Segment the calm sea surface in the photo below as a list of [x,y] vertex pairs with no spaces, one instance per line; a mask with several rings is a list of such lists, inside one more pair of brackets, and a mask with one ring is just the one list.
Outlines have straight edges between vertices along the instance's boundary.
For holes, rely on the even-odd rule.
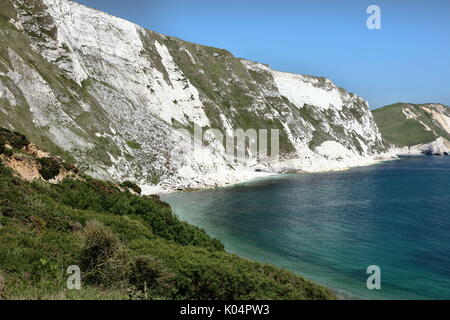
[[[450,157],[424,157],[407,157],[367,167],[362,167],[340,172],[289,175],[279,176],[212,190],[164,195],[162,199],[170,204],[181,219],[203,228],[212,236],[222,240],[228,251],[250,259],[270,263],[293,271],[334,290],[344,297],[370,299],[450,299]],[[366,286],[368,265],[378,265],[381,269],[381,290],[368,290]]]

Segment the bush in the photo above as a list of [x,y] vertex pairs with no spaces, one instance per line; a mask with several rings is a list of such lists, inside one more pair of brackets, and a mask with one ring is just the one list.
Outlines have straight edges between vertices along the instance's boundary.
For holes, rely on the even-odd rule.
[[103,263],[111,258],[119,248],[120,244],[119,240],[115,234],[108,228],[98,221],[92,220],[87,223],[82,232],[83,240],[83,247],[81,255],[81,261],[82,267],[86,270],[92,270],[103,264]]
[[6,156],[7,157],[11,157],[13,155],[13,151],[5,146],[4,145],[0,145],[0,154],[2,154]]
[[7,129],[3,128],[0,127],[0,138],[3,145],[7,143],[8,144],[10,144],[13,148],[20,149],[30,144],[30,142],[26,136],[22,134],[17,132],[13,132]]
[[6,299],[6,288],[5,281],[4,277],[0,274],[0,300],[2,300]]
[[218,250],[220,251],[224,250],[224,246],[219,240],[209,237],[204,230],[180,220],[172,211],[169,205],[149,197],[142,197],[126,192],[121,192],[112,184],[91,178],[86,181],[81,181],[73,179],[65,179],[60,184],[53,186],[54,190],[51,194],[52,197],[73,208],[84,210],[91,210],[103,213],[119,215],[139,215],[150,226],[154,234],[168,240],[173,240],[178,243],[184,245],[194,245],[204,247],[214,251]]
[[140,187],[136,184],[130,181],[124,181],[119,185],[125,188],[129,188],[131,189],[138,194],[141,194],[142,191]]
[[155,185],[156,185],[160,182],[160,178],[158,176],[155,176],[151,177],[151,183]]
[[134,141],[127,141],[127,145],[132,149],[137,150],[141,149],[141,145],[138,142]]
[[142,256],[135,258],[131,268],[131,273],[130,282],[136,286],[136,288],[146,293],[149,291],[154,295],[164,296],[172,298],[176,292],[174,279],[175,277],[163,264],[149,256]]
[[160,261],[170,266],[170,270],[176,275],[175,279],[176,299],[211,300],[225,300],[288,299],[292,300],[303,299],[325,299],[334,297],[328,290],[289,272],[272,266],[246,260],[225,252],[210,252],[203,249],[190,246],[184,247],[156,240],[142,243],[142,252],[147,251]]
[[118,238],[112,231],[101,223],[93,220],[88,222],[82,231],[83,246],[80,255],[80,267],[85,276],[88,281],[97,284],[102,284],[108,286],[116,286],[125,281],[128,274],[129,267],[127,253],[122,247]]
[[41,175],[45,180],[49,180],[55,178],[60,172],[61,165],[60,164],[57,160],[51,157],[46,157],[38,159],[39,164],[40,162],[41,168],[38,170]]

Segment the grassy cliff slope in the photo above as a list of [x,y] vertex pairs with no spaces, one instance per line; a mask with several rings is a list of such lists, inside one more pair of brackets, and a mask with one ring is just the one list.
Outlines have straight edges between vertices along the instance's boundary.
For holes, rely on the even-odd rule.
[[450,139],[450,134],[448,125],[450,124],[450,108],[439,104],[421,104],[395,103],[397,104],[388,105],[372,111],[375,120],[383,137],[388,142],[400,146],[412,146],[425,143],[429,143],[435,140],[439,137]]
[[[140,196],[134,192],[130,183],[120,185],[91,178],[78,173],[76,169],[43,153],[30,153],[29,141],[25,136],[2,129],[0,135],[0,299],[326,299],[335,297],[328,290],[301,277],[269,265],[253,262],[225,252],[221,242],[208,236],[205,231],[181,221],[172,212],[170,206],[157,198]],[[82,273],[82,290],[67,290],[66,285],[67,276],[66,269],[72,265],[79,265]],[[37,166],[39,173],[32,182],[22,179],[17,172],[9,167],[18,162],[25,162]],[[69,172],[61,182],[56,183],[55,179],[63,169]]]

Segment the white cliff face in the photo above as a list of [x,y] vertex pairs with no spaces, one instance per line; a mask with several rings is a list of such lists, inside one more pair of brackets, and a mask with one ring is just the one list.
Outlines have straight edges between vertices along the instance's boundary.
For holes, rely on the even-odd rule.
[[[144,47],[141,37],[142,28],[125,20],[111,16],[101,12],[89,9],[76,3],[62,0],[43,0],[44,4],[48,7],[48,13],[53,20],[58,31],[57,44],[54,49],[54,55],[59,56],[58,48],[65,45],[69,48],[70,56],[74,66],[69,74],[77,82],[92,78],[100,82],[106,83],[113,87],[135,106],[144,106],[151,108],[151,112],[170,124],[173,118],[182,123],[192,121],[205,126],[209,125],[208,119],[201,108],[198,91],[191,84],[188,79],[180,81],[184,76],[173,60],[166,46],[155,40],[155,46],[168,77],[167,81],[163,81],[164,75],[156,69],[146,57],[142,54]],[[48,49],[44,54],[47,60],[53,61]]]
[[272,73],[280,95],[284,96],[300,108],[305,105],[312,105],[322,110],[330,109],[341,110],[344,104],[338,89],[330,80],[301,75],[275,71],[272,72]]
[[[0,125],[17,128],[33,138],[39,137],[48,147],[72,156],[90,174],[104,179],[133,180],[143,185],[148,192],[184,188],[197,188],[231,183],[276,172],[333,170],[370,163],[379,158],[386,150],[366,101],[337,87],[328,79],[274,71],[265,65],[234,57],[224,50],[197,45],[149,31],[127,21],[67,0],[37,0],[32,2],[9,0],[10,24],[0,35],[0,40],[7,48],[7,54],[0,57]],[[268,172],[254,172],[254,160],[238,164],[226,160],[224,145],[215,135],[205,136],[204,144],[193,148],[186,134],[193,131],[194,126],[216,129],[229,136],[237,129],[280,129],[280,160],[264,163]]]
[[431,116],[434,121],[439,125],[450,135],[450,110],[445,106],[438,104],[430,104],[426,106],[422,106],[422,109],[428,112]]
[[[377,129],[372,117],[370,113],[367,113],[368,105],[365,100],[357,96],[337,87],[329,79],[287,73],[283,72],[271,71],[280,95],[287,98],[300,110],[308,106],[314,106],[315,110],[328,116],[328,119],[324,118],[323,128],[325,132],[329,133],[332,131],[330,127],[335,123],[340,125],[345,130],[358,135],[357,139],[364,153],[370,153],[371,146],[364,142],[366,140],[372,143],[381,142],[381,136]],[[346,107],[351,109],[350,114],[345,112]]]
[[439,137],[437,139],[429,143],[419,144],[408,147],[408,146],[403,147],[399,147],[392,149],[396,154],[401,155],[424,155],[422,154],[431,155],[446,155],[450,154],[450,142],[447,138]]

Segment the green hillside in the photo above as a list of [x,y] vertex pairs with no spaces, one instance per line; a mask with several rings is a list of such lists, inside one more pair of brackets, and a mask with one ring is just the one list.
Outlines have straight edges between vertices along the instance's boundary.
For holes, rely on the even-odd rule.
[[[375,120],[383,137],[388,142],[400,146],[411,146],[419,144],[432,142],[438,137],[435,133],[437,132],[444,136],[446,133],[441,127],[437,125],[428,112],[421,108],[423,105],[416,105],[404,103],[395,103],[397,104],[388,105],[372,111]],[[406,115],[403,113],[402,108],[408,108],[418,119],[412,119],[408,119]],[[419,120],[428,126],[428,127],[433,129],[433,131],[427,131],[424,125],[418,121]]]
[[[0,137],[0,299],[326,299],[334,297],[328,290],[301,277],[269,265],[253,262],[225,252],[221,242],[208,236],[205,231],[181,221],[175,216],[169,205],[155,197],[141,196],[134,192],[131,183],[118,184],[97,180],[80,174],[72,167],[61,163],[50,157],[37,159],[27,151],[29,141],[24,136],[2,129]],[[33,161],[40,166],[39,172],[47,179],[52,179],[60,170],[60,166],[73,170],[72,178],[65,178],[59,185],[40,180],[30,183],[22,179],[5,164],[15,161]],[[69,265],[79,265],[82,272],[82,290],[67,290],[66,285],[67,276],[66,270]]]

